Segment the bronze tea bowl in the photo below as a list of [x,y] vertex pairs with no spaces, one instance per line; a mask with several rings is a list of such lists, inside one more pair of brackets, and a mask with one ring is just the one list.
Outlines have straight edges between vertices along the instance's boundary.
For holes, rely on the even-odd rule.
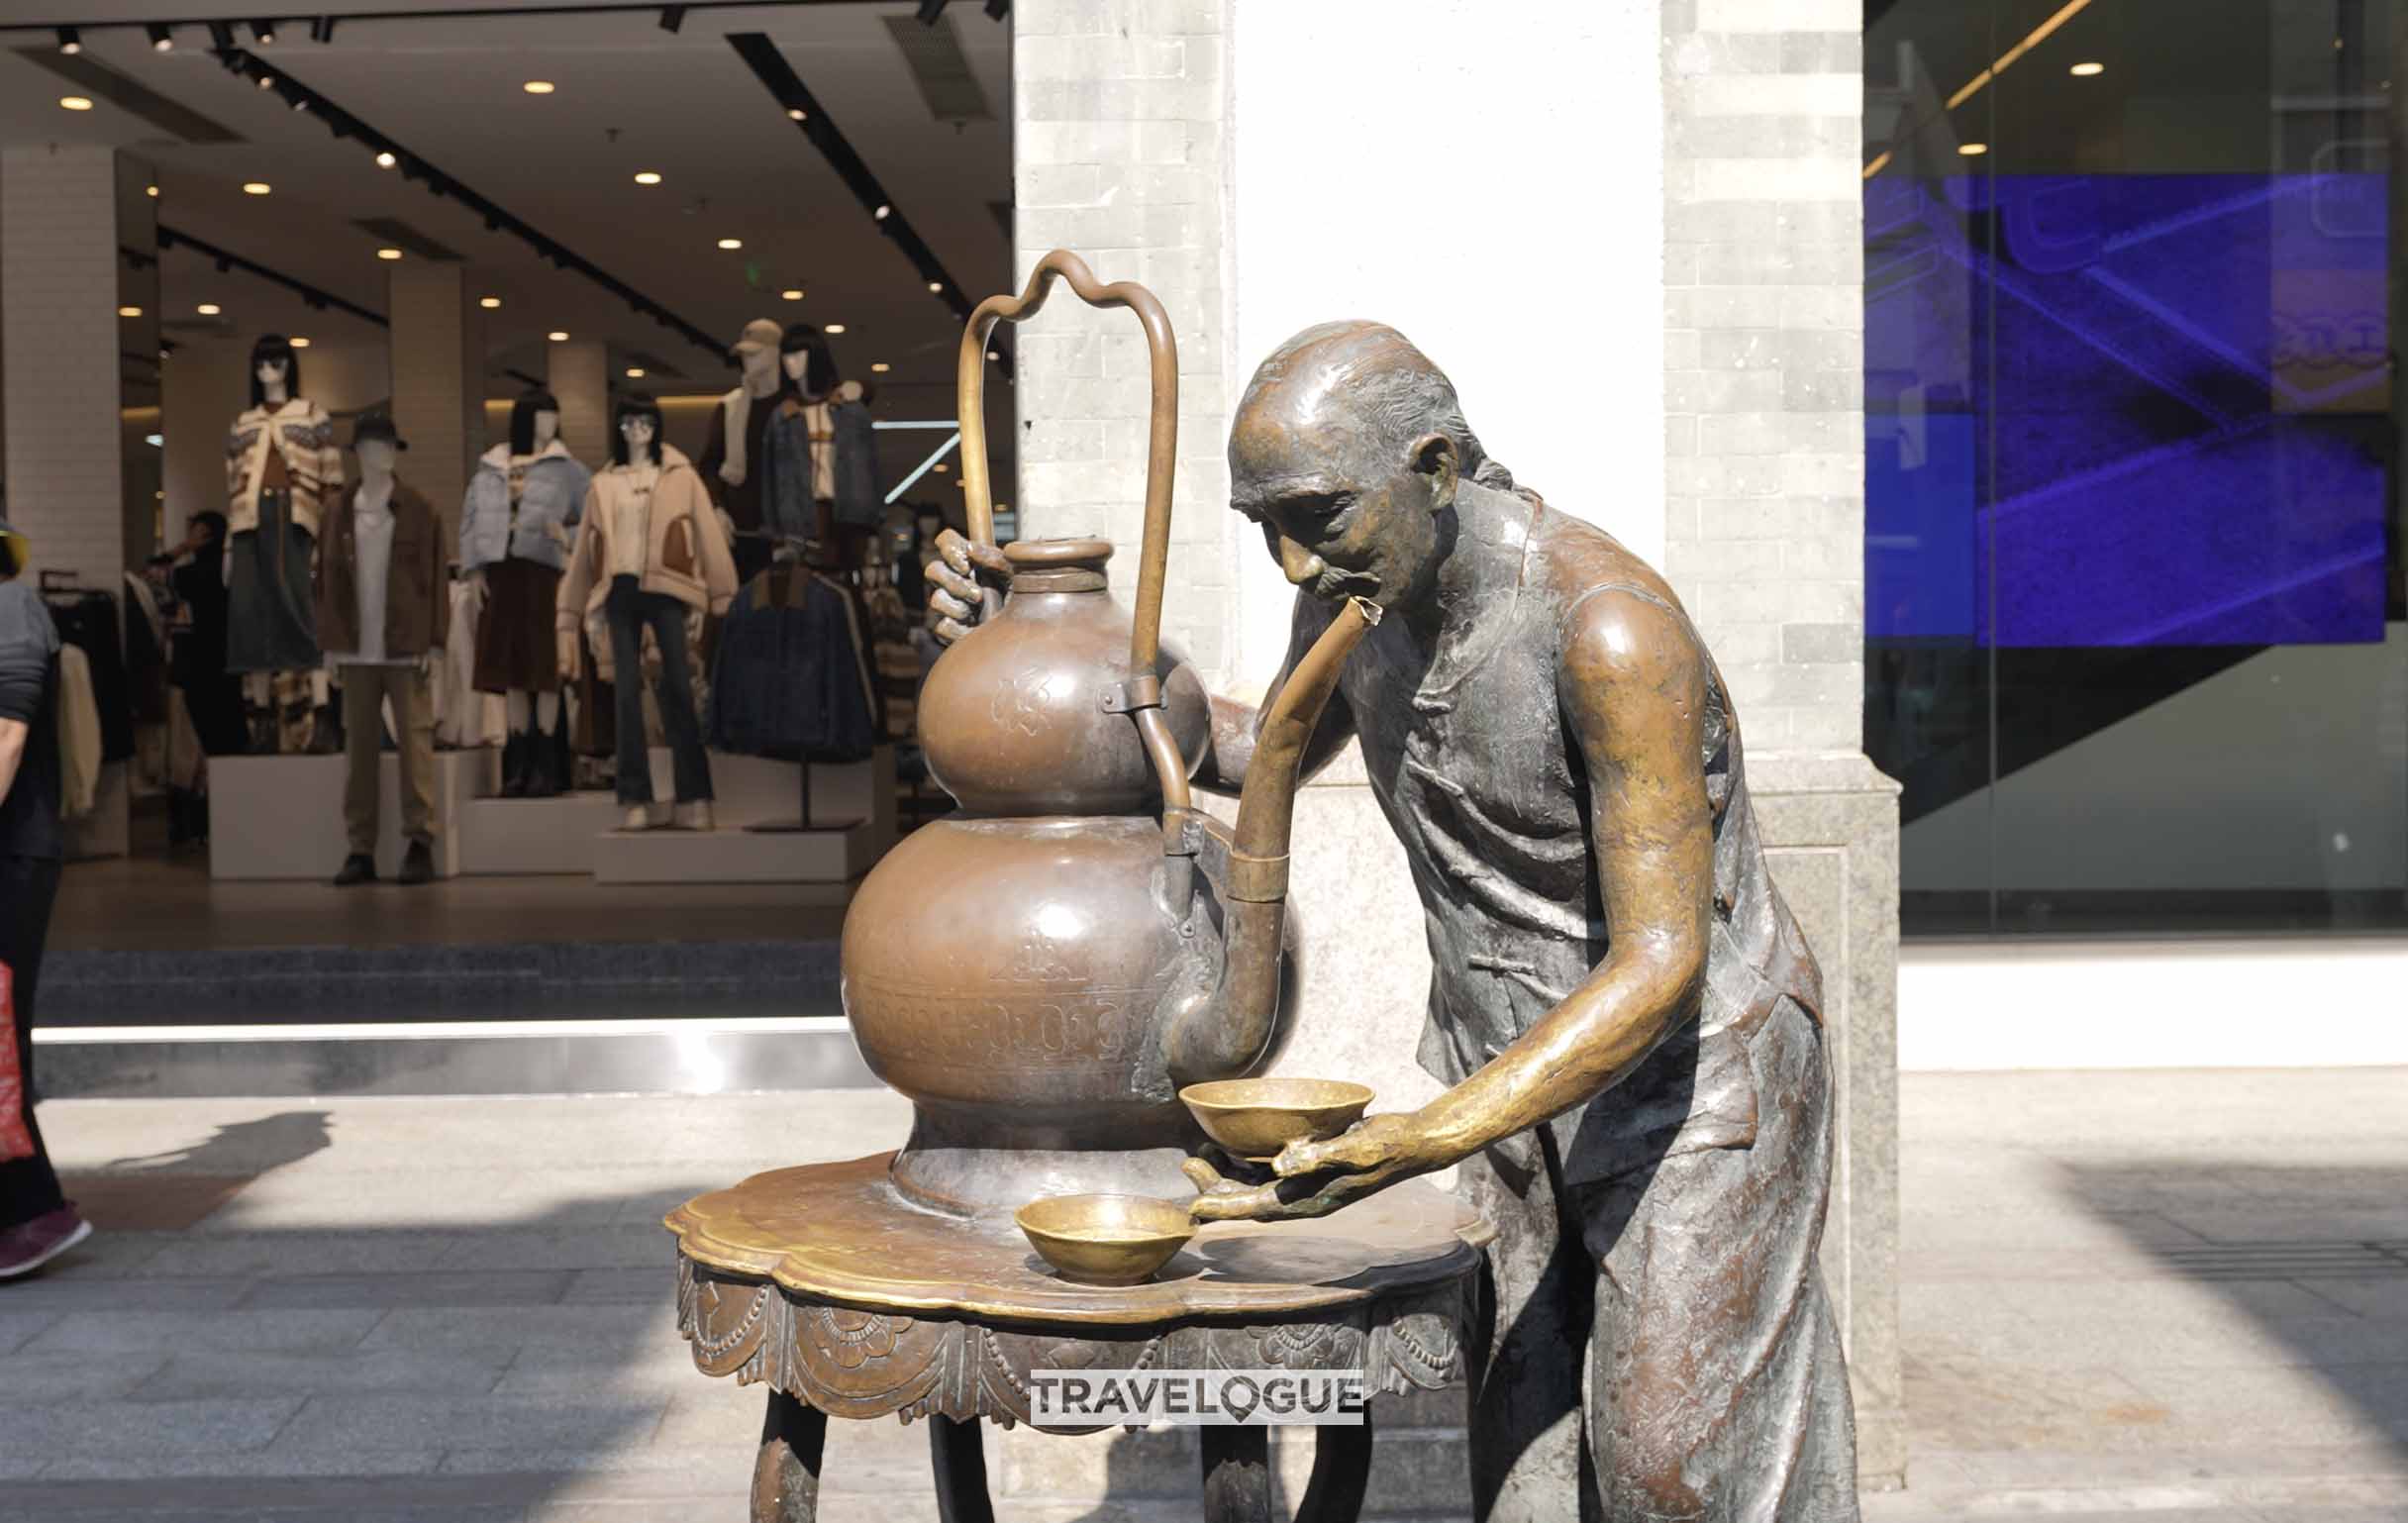
[[1232,1154],[1252,1162],[1269,1163],[1290,1142],[1320,1142],[1343,1134],[1358,1120],[1374,1096],[1370,1087],[1347,1081],[1288,1077],[1257,1077],[1194,1083],[1181,1088],[1178,1095],[1208,1137]]
[[1066,1280],[1097,1285],[1133,1285],[1152,1277],[1193,1235],[1197,1227],[1184,1206],[1150,1196],[1099,1193],[1055,1196],[1031,1202],[1016,1212],[1016,1221],[1039,1255]]

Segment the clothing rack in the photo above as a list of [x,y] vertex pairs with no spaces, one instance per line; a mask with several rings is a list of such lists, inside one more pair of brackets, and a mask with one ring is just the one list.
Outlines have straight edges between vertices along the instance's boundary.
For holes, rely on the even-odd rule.
[[[782,540],[774,553],[771,565],[755,575],[755,580],[776,576],[805,575],[857,590],[861,586],[859,569],[844,570],[832,569],[817,563],[817,557],[826,555],[825,547],[817,540]],[[773,822],[747,827],[752,831],[765,834],[810,833],[813,829],[813,762],[808,756],[798,757],[798,815],[795,823]],[[791,583],[781,580],[777,585],[783,587]]]

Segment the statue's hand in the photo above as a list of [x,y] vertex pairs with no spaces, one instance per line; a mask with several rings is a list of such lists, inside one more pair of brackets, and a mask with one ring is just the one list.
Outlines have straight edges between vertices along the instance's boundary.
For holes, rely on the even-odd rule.
[[933,544],[935,554],[923,567],[929,586],[929,623],[938,641],[949,646],[964,637],[981,616],[983,601],[981,578],[1000,584],[1010,578],[1010,563],[999,549],[974,543],[950,528],[942,530]]
[[1290,1144],[1271,1165],[1276,1178],[1256,1186],[1226,1178],[1205,1160],[1190,1157],[1181,1168],[1200,1192],[1188,1209],[1198,1221],[1254,1219],[1273,1220],[1323,1216],[1395,1183],[1444,1167],[1448,1162],[1417,1117],[1411,1114],[1391,1113],[1367,1117],[1347,1134],[1327,1142]]

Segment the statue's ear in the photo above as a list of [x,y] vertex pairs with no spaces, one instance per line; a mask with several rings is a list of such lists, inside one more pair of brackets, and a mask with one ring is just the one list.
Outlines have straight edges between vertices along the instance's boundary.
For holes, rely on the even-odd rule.
[[1412,468],[1432,479],[1433,511],[1441,511],[1453,505],[1458,476],[1458,458],[1454,441],[1445,433],[1433,432],[1417,437],[1410,449]]

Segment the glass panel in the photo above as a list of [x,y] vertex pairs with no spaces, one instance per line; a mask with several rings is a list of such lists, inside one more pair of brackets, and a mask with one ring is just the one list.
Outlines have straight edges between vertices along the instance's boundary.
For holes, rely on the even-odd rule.
[[[1993,0],[1988,6],[1895,5],[1868,40],[1868,139],[1878,62],[1896,56],[1896,93],[1924,101],[1923,116],[1875,146],[1893,153],[1867,180],[1868,752],[1905,781],[1904,879],[1909,930],[2078,931],[2361,927],[2408,923],[2408,638],[2403,637],[2389,317],[2395,198],[2389,173],[2391,6],[2351,0],[2230,0],[2204,28],[2187,0]],[[1961,260],[1966,292],[1903,305],[1885,275],[1901,225],[1916,229],[1922,288]],[[1962,463],[1931,426],[1933,377],[1967,375]],[[1942,150],[1978,166],[1951,176]]]

